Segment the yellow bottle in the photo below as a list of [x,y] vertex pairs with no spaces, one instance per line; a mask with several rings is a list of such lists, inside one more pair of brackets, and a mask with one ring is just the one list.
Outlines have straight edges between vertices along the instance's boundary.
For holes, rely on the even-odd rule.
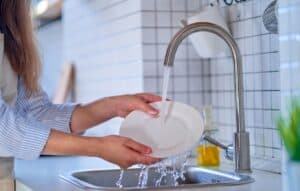
[[[200,166],[206,166],[204,167],[211,166],[219,166],[220,164],[220,152],[218,147],[209,143],[208,141],[202,139],[199,144],[197,148],[197,164]],[[205,106],[203,110],[204,126],[204,134],[211,136],[216,132],[217,132],[217,128],[214,124],[212,114],[212,108],[209,106]]]

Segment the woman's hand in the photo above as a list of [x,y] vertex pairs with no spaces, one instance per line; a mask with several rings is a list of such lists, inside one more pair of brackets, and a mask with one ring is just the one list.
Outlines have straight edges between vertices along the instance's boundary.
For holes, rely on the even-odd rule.
[[158,111],[156,109],[149,105],[149,103],[159,101],[161,100],[161,97],[153,94],[141,93],[142,94],[126,95],[116,96],[104,98],[84,105],[77,106],[73,113],[71,121],[71,129],[74,134],[79,133],[89,128],[99,124],[110,119],[114,117],[125,117],[134,110],[140,110],[145,112],[150,115],[154,116],[158,115]]
[[118,165],[122,168],[125,169],[135,164],[142,164],[149,165],[157,162],[161,159],[154,158],[147,155],[152,152],[150,148],[131,139],[123,137],[117,136],[95,137],[85,137],[66,133],[55,130],[51,130],[48,140],[43,150],[43,154],[68,155],[72,155],[89,156],[98,157]]
[[149,103],[160,101],[161,101],[161,97],[156,95],[146,93],[143,93],[139,94],[130,95],[114,96],[107,99],[111,99],[112,106],[115,108],[115,112],[116,116],[122,117],[126,117],[128,114],[134,110],[140,110],[152,116],[157,116],[159,112],[158,110],[149,105]]
[[101,138],[102,140],[102,150],[100,147],[99,151],[100,155],[98,156],[108,161],[118,165],[122,168],[125,169],[135,164],[142,164],[149,165],[157,162],[161,159],[153,158],[146,155],[152,152],[151,148],[148,147],[131,139],[119,136],[107,136]]

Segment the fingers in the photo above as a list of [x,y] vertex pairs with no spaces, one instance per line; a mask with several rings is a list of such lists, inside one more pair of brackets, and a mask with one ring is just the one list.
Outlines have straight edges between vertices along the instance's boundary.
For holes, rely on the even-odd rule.
[[148,165],[154,164],[160,161],[161,159],[156,158],[143,155],[134,151],[130,149],[129,148],[127,152],[128,156],[127,160],[126,160],[119,164],[119,165],[122,169],[126,169],[133,165],[137,164],[141,164]]
[[159,111],[155,108],[150,105],[142,100],[139,100],[139,101],[135,103],[136,110],[137,109],[138,109],[144,112],[149,114],[150,115],[154,117],[158,115],[159,113]]
[[155,98],[151,97],[155,95],[148,94],[138,94],[137,96],[141,98],[142,98],[142,102],[139,106],[140,109],[145,112],[149,114],[150,115],[154,116],[158,115],[159,111],[155,108],[148,104],[150,102],[154,102],[152,101],[156,99]]
[[145,103],[141,105],[141,110],[147,113],[152,116],[156,116],[160,113],[159,112],[157,109],[146,103]]
[[156,95],[147,93],[143,93],[139,94],[136,94],[136,96],[140,97],[145,100],[145,101],[149,103],[150,101],[150,103],[153,102],[161,101],[162,97],[161,99],[161,96]]
[[[105,140],[104,143],[105,143],[103,148],[110,150],[112,152],[101,152],[98,156],[110,162],[114,163],[118,165],[123,169],[126,169],[131,166],[135,164],[142,164],[149,165],[155,163],[159,161],[160,160],[146,155],[151,153],[152,152],[151,148],[143,144],[137,142],[129,138],[115,135],[110,135],[112,136],[107,136],[100,140]],[[102,145],[103,147],[103,142]],[[99,149],[102,150],[104,149]]]
[[152,151],[153,150],[149,147],[143,144],[137,142],[131,139],[127,139],[124,144],[128,147],[135,151],[139,153],[146,154],[150,154]]
[[139,164],[149,165],[154,164],[160,161],[160,159],[155,158],[147,156],[139,155],[138,157],[137,155],[139,162]]
[[129,165],[138,164],[143,164],[148,165],[153,164],[160,161],[160,159],[148,156],[146,156],[146,154],[150,154],[152,151],[153,150],[149,147],[143,144],[137,142],[131,139],[127,139],[125,142],[125,145],[130,149],[130,153],[132,153],[131,160],[131,164]]
[[133,162],[132,160],[132,165],[135,164],[139,164],[150,165],[156,163],[160,161],[160,159],[148,156],[146,156],[142,154],[134,152],[133,151],[131,158],[132,156]]

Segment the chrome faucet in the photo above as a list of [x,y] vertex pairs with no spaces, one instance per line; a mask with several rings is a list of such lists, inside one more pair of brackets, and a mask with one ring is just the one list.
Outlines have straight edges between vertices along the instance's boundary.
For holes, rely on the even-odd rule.
[[238,172],[251,172],[250,158],[250,154],[249,133],[245,130],[244,109],[243,81],[242,70],[242,61],[240,51],[235,41],[229,33],[221,27],[217,25],[211,23],[205,22],[199,22],[197,23],[193,23],[185,26],[175,34],[168,46],[164,62],[164,66],[171,67],[174,65],[174,61],[176,52],[181,42],[188,36],[193,33],[200,32],[209,32],[214,34],[218,36],[224,40],[230,48],[233,57],[234,71],[234,79],[235,99],[236,121],[237,124],[236,131],[234,134],[234,149],[235,171]]

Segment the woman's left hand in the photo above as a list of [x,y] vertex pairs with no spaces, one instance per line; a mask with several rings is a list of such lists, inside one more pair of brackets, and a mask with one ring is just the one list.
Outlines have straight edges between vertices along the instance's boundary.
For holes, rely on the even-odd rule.
[[110,119],[114,117],[125,117],[134,110],[140,110],[147,113],[152,116],[157,116],[159,112],[158,110],[152,107],[149,103],[160,101],[161,97],[156,95],[145,93],[140,93],[142,94],[126,95],[116,96],[104,98],[85,105],[81,105],[77,106],[72,115],[71,130],[74,133],[79,133],[89,128],[99,124]]
[[112,106],[115,108],[115,112],[116,116],[122,117],[126,117],[128,114],[134,110],[139,110],[144,112],[154,117],[158,115],[159,111],[150,105],[148,104],[154,102],[161,101],[161,97],[153,94],[145,93],[141,93],[139,94],[118,96],[110,97]]

